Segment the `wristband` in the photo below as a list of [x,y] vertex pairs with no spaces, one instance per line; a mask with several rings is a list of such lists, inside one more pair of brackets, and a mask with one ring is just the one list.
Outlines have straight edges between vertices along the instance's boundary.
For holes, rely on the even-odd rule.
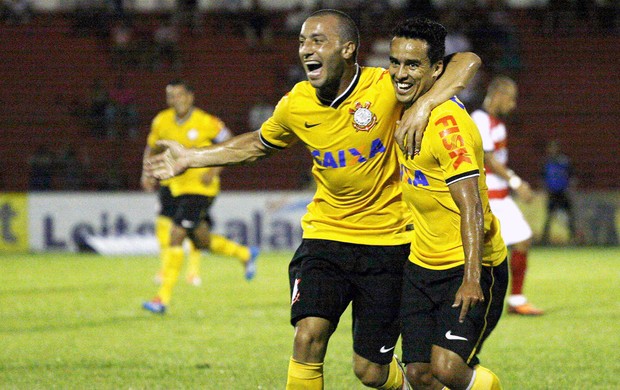
[[512,175],[508,182],[509,185],[511,189],[515,190],[521,186],[523,182],[521,178],[520,177],[516,175]]

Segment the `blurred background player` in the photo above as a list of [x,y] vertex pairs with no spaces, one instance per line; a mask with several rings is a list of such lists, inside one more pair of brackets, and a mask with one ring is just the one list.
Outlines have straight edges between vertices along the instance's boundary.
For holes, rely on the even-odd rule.
[[532,230],[522,213],[511,196],[510,190],[514,190],[521,200],[527,202],[532,201],[533,193],[528,183],[524,181],[508,167],[507,130],[505,124],[501,119],[511,113],[516,106],[518,91],[516,83],[510,78],[503,76],[496,76],[490,83],[481,109],[476,110],[471,115],[481,134],[483,142],[485,166],[487,176],[488,194],[490,205],[493,213],[500,220],[502,236],[506,245],[510,248],[511,291],[508,300],[508,313],[524,315],[543,315],[543,311],[530,304],[523,293],[524,280],[526,275],[528,254],[532,240]]
[[561,211],[565,212],[568,220],[569,235],[569,242],[575,243],[576,237],[575,219],[571,200],[569,194],[573,172],[570,160],[567,156],[561,153],[558,140],[553,140],[548,143],[546,150],[546,157],[543,168],[543,172],[544,186],[547,193],[547,213],[542,234],[541,243],[546,244],[550,243],[549,237],[551,222],[555,214]]
[[[211,222],[209,211],[220,190],[220,181],[219,177],[222,167],[190,169],[182,175],[164,182],[160,190],[161,210],[156,229],[162,250],[161,287],[153,300],[144,303],[143,307],[151,312],[163,314],[171,299],[173,289],[177,282],[185,255],[183,245],[185,239],[190,239],[190,264],[187,275],[189,283],[200,284],[200,254],[194,247],[208,248],[211,252],[236,257],[244,266],[246,279],[251,280],[256,274],[256,261],[259,251],[256,247],[247,247],[210,232]],[[222,142],[232,137],[230,132],[219,118],[215,117],[194,106],[194,95],[193,88],[182,80],[173,80],[166,87],[166,98],[169,108],[158,113],[152,123],[151,131],[148,137],[145,156],[150,156],[158,140],[174,140],[188,147],[200,147]],[[154,180],[143,172],[143,186],[147,189],[155,188]],[[166,240],[166,229],[168,229],[168,240]],[[170,219],[169,227],[165,219]]]

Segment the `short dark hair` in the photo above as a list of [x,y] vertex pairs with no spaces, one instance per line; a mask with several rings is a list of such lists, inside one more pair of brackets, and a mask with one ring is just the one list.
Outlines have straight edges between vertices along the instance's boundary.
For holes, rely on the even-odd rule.
[[359,50],[360,44],[360,35],[359,30],[354,20],[347,14],[341,11],[333,9],[321,9],[311,14],[308,18],[313,17],[324,16],[328,15],[335,16],[339,21],[339,34],[342,39],[346,41],[352,41],[355,45],[356,48],[355,53],[355,58]]
[[181,86],[185,88],[188,92],[193,93],[194,91],[194,89],[192,85],[191,85],[186,81],[182,79],[174,79],[169,82],[168,82],[167,86]]
[[393,31],[392,37],[400,37],[408,39],[419,39],[427,42],[428,46],[428,55],[432,65],[444,58],[445,52],[445,40],[447,33],[446,28],[439,23],[429,19],[420,17],[407,19],[399,24]]

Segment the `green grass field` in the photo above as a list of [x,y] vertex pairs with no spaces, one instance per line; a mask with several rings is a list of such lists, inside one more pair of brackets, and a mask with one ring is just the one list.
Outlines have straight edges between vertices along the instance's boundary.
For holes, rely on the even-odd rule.
[[[258,278],[249,283],[243,279],[241,266],[232,260],[206,255],[203,264],[203,286],[198,288],[179,282],[172,305],[166,316],[155,316],[141,309],[142,301],[151,297],[157,289],[151,282],[160,260],[153,257],[108,258],[83,254],[0,255],[0,389],[284,389],[294,329],[288,324],[289,298],[286,272],[291,253],[265,253],[260,257]],[[620,337],[617,332],[620,321],[620,248],[535,248],[531,253],[526,292],[531,300],[549,311],[543,318],[525,318],[505,315],[480,355],[481,361],[500,375],[505,389],[620,389]],[[325,366],[325,389],[361,389],[351,369],[350,319],[348,313],[331,340]]]

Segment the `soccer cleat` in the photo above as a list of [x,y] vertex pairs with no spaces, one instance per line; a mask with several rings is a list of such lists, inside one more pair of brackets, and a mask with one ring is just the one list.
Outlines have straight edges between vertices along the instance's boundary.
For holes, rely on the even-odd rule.
[[196,287],[197,287],[201,286],[202,282],[202,280],[200,276],[192,274],[189,275],[188,274],[186,279],[188,284],[192,285]]
[[537,308],[529,303],[524,304],[515,306],[508,305],[507,313],[514,314],[526,316],[539,316],[544,314],[544,310]]
[[398,355],[393,355],[402,374],[403,381],[403,385],[401,389],[402,390],[412,390],[413,388],[407,379],[406,373],[402,363],[397,356]]
[[256,271],[256,264],[257,258],[260,252],[259,248],[255,246],[251,246],[253,247],[250,247],[250,252],[251,256],[249,260],[245,263],[245,279],[249,281],[251,280],[255,277]]
[[152,300],[147,302],[144,302],[142,306],[144,309],[156,314],[165,314],[166,308],[166,306],[162,303],[160,298],[157,297]]

